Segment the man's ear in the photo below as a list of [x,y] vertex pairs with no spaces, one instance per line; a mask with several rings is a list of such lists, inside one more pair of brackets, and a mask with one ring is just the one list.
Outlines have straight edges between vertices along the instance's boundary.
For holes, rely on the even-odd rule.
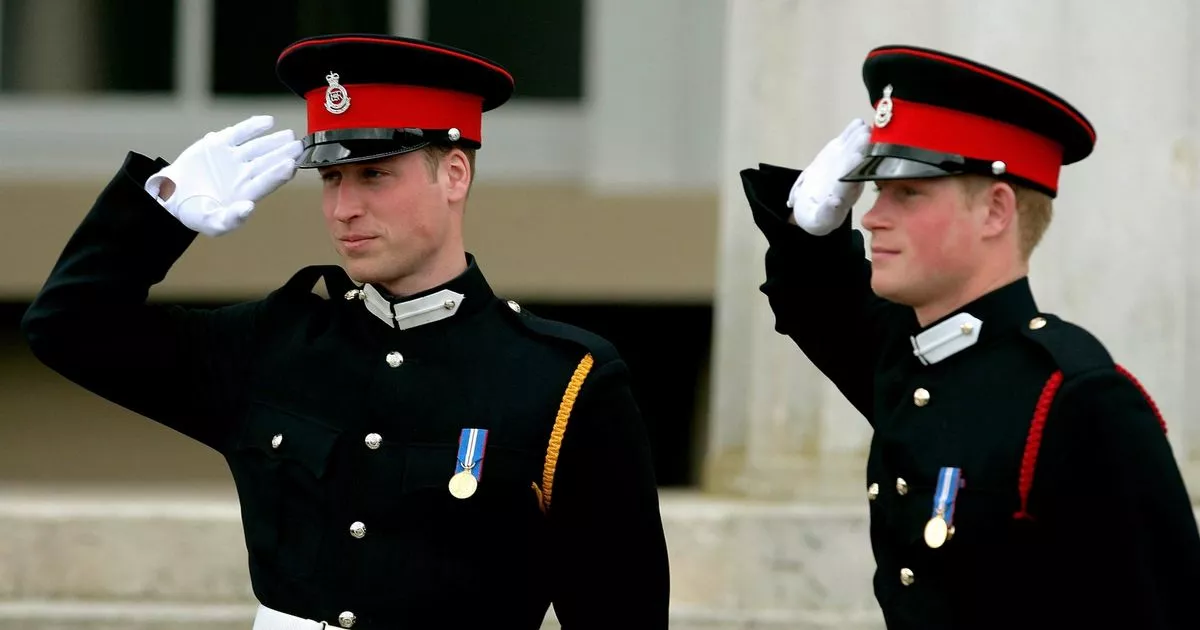
[[980,193],[975,202],[982,205],[986,213],[983,218],[983,237],[992,238],[1004,233],[1011,226],[1015,226],[1016,216],[1016,195],[1011,185],[1002,181],[997,181],[992,183]]
[[448,200],[453,203],[463,201],[467,198],[473,173],[471,171],[470,163],[465,153],[461,149],[453,148],[444,155],[442,166],[447,177],[448,191]]

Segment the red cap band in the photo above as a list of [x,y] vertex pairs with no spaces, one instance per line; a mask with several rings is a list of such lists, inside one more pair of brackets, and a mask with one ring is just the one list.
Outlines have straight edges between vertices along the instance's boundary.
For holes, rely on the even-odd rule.
[[892,98],[893,107],[891,120],[885,127],[873,127],[871,142],[902,145],[982,160],[1003,161],[1009,174],[1026,179],[1052,190],[1056,190],[1064,149],[1058,142],[1020,127],[958,110]]
[[308,133],[351,128],[383,128],[458,129],[463,139],[481,143],[482,109],[483,97],[467,93],[421,86],[382,84],[342,85],[351,103],[340,115],[330,112],[326,107],[326,87],[311,90],[304,96],[307,104]]

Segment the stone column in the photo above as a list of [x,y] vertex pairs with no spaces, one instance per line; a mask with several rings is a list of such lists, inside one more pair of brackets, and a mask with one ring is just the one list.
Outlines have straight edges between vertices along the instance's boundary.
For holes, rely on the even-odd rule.
[[861,463],[869,437],[868,427],[789,339],[773,332],[774,318],[758,286],[764,279],[765,241],[753,223],[737,172],[762,162],[801,167],[852,117],[866,112],[864,91],[855,86],[865,48],[856,27],[856,11],[841,8],[843,3],[731,0],[727,19],[723,106],[723,147],[720,174],[720,213],[714,349],[713,398],[704,481],[707,491],[760,497],[851,498],[863,476]]
[[[1193,62],[1200,46],[1200,10],[1183,0],[1107,3],[1066,0],[1017,0],[997,3],[782,0],[730,0],[726,32],[720,227],[713,394],[704,484],[709,491],[760,497],[858,498],[870,435],[867,424],[789,340],[772,331],[773,317],[758,287],[764,278],[765,241],[753,224],[737,171],[764,161],[801,168],[852,117],[870,118],[871,110],[861,78],[861,63],[870,48],[886,44],[909,44],[941,49],[1002,68],[1046,87],[1076,105],[1097,126],[1099,142],[1093,157],[1064,169],[1054,223],[1033,260],[1031,280],[1042,308],[1090,329],[1148,387],[1167,418],[1171,440],[1195,497],[1200,489],[1200,323],[1193,305],[1200,294],[1200,263],[1186,253],[1198,230],[1196,104],[1200,71]],[[855,210],[855,222],[874,200],[869,191]]]
[[[1186,125],[1175,130],[1169,156],[1172,185],[1176,190],[1179,218],[1181,254],[1180,261],[1186,268],[1186,288],[1183,293],[1184,305],[1178,319],[1185,339],[1182,378],[1174,379],[1184,392],[1182,405],[1172,410],[1173,414],[1168,420],[1176,456],[1183,461],[1185,478],[1195,505],[1200,505],[1200,386],[1196,385],[1200,377],[1200,267],[1200,262],[1187,254],[1196,247],[1195,236],[1200,228],[1200,202],[1195,198],[1200,187],[1200,120],[1194,115],[1185,116]],[[1187,41],[1184,59],[1196,59],[1200,54],[1200,9],[1190,4],[1186,12]],[[1188,73],[1179,80],[1186,86],[1185,103],[1176,104],[1176,108],[1200,99],[1200,64],[1184,63]],[[1128,207],[1134,212],[1141,205],[1131,200]],[[1162,230],[1170,232],[1174,226],[1167,224]]]

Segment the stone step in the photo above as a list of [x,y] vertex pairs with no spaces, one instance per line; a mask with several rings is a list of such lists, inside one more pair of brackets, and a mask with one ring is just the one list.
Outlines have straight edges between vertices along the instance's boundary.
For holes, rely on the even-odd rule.
[[[211,630],[215,628],[251,628],[255,607],[251,604],[187,604],[128,602],[30,601],[0,602],[0,630],[183,630]],[[844,615],[825,613],[788,613],[781,611],[733,614],[709,609],[674,607],[671,614],[670,628],[677,630],[883,630],[882,624],[874,614]],[[552,610],[543,626],[543,630],[560,630]]]
[[[0,488],[0,623],[0,630],[195,630],[222,627],[249,627],[256,605],[250,589],[238,506],[230,488],[24,488]],[[818,630],[882,630],[883,626],[871,589],[872,569],[865,505],[828,503],[811,504],[727,499],[684,492],[663,492],[662,506],[672,565],[672,628],[687,630],[781,629]],[[558,628],[552,610],[544,627]]]
[[[244,623],[253,616],[254,600],[249,586],[244,543],[236,500],[230,488],[198,489],[164,487],[157,490],[102,488],[0,488],[0,599],[0,628],[125,629],[186,630],[216,621]],[[872,568],[865,505],[777,503],[715,498],[691,493],[666,492],[661,499],[672,563],[672,628],[883,628],[871,588]]]
[[[219,627],[249,627],[256,604],[250,590],[238,506],[230,488],[26,488],[0,488],[0,623],[0,630],[195,630]],[[687,630],[781,629],[820,630],[882,630],[883,626],[871,589],[872,569],[865,505],[828,503],[810,504],[726,499],[684,492],[664,492],[662,506],[672,565],[672,627]],[[558,628],[552,610],[544,627]]]
[[21,601],[0,602],[0,630],[25,630],[33,627],[39,630],[210,630],[214,628],[249,628],[253,619],[255,607],[251,604],[180,604],[162,603],[53,601],[25,600]]

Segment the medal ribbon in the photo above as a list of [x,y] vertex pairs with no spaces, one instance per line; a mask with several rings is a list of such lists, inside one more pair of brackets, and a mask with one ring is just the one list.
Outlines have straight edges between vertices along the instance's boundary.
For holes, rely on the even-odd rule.
[[467,471],[479,481],[481,478],[482,466],[487,439],[488,429],[464,428],[461,432],[455,474]]
[[961,468],[942,467],[940,471],[938,483],[934,497],[933,511],[931,518],[941,517],[948,525],[952,524],[953,515],[957,492],[961,485]]

